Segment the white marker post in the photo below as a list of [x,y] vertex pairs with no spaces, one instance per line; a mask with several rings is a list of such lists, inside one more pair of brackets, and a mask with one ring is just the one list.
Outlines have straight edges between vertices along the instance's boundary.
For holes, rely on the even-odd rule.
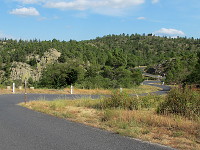
[[71,84],[71,88],[70,93],[73,94],[73,86]]
[[122,93],[123,89],[121,87],[120,89],[120,93]]
[[135,90],[134,91],[137,98],[138,99],[139,99],[139,95],[137,94]]
[[24,92],[24,101],[26,105],[27,99],[27,90],[26,92],[27,85],[27,81],[25,79],[24,87],[25,91]]
[[15,83],[13,83],[13,88],[12,92],[15,93]]

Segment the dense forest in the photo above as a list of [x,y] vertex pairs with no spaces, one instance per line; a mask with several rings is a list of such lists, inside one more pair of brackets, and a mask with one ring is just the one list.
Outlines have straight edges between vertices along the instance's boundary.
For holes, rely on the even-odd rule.
[[[45,52],[49,51],[49,49],[56,49],[60,54],[58,60],[47,64],[41,71],[41,77],[37,80],[30,76],[28,76],[29,84],[37,87],[60,88],[68,86],[72,84],[80,88],[113,88],[124,87],[129,88],[136,85],[139,85],[143,78],[140,70],[135,69],[136,66],[148,66],[148,68],[159,68],[156,74],[164,74],[166,77],[166,82],[171,83],[183,83],[183,82],[199,84],[200,82],[199,76],[200,56],[200,39],[181,37],[174,38],[153,36],[152,34],[146,35],[133,34],[129,35],[122,34],[120,35],[110,35],[102,37],[98,37],[92,40],[80,41],[71,40],[69,41],[60,41],[55,39],[48,41],[41,41],[36,39],[32,40],[23,40],[1,39],[0,42],[0,84],[8,85],[15,80],[11,76],[13,69],[18,66],[16,62],[20,62],[31,67],[32,70],[36,69],[37,71],[39,65],[38,60],[43,57],[45,57]],[[17,79],[17,83],[21,84],[24,79]]]

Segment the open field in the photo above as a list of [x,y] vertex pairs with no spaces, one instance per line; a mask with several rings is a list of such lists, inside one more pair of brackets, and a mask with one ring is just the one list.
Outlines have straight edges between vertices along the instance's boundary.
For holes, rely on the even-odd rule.
[[[92,126],[104,129],[127,136],[165,145],[170,146],[174,148],[185,150],[195,150],[200,149],[200,120],[187,119],[187,118],[176,115],[158,115],[155,110],[159,103],[164,100],[165,96],[160,96],[150,95],[145,97],[138,97],[142,102],[136,110],[131,110],[118,107],[119,108],[112,108],[111,103],[107,103],[104,99],[94,100],[84,99],[68,101],[69,100],[43,101],[33,101],[26,104],[22,103],[20,105],[36,111],[42,112],[50,115],[62,118]],[[110,108],[106,107],[107,104]]]
[[[131,94],[136,94],[147,93],[154,92],[162,89],[160,89],[160,88],[147,85],[140,85],[140,86],[130,89],[123,89],[124,92]],[[27,93],[35,93],[40,94],[38,93],[47,94],[70,94],[70,88],[66,88],[61,90],[53,89],[27,89]],[[93,95],[94,94],[106,94],[104,95],[110,94],[115,90],[113,89],[108,90],[102,89],[78,89],[74,88],[73,90],[73,94],[89,94]],[[8,90],[4,88],[5,89],[0,89],[0,94],[10,94],[12,93],[12,89]],[[16,89],[16,94],[23,93],[25,92],[23,88],[22,90]],[[120,90],[119,88],[118,90]]]

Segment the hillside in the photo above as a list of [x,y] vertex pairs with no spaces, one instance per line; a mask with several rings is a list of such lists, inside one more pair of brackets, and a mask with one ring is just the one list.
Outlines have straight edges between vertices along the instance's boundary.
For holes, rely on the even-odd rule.
[[[140,35],[136,34],[130,35],[120,34],[122,35],[110,35],[96,38],[96,39],[78,42],[73,40],[67,41],[59,41],[55,39],[48,41],[31,40],[27,41],[20,40],[4,39],[0,39],[0,80],[1,84],[7,85],[14,81],[20,84],[26,79],[28,79],[30,84],[37,86],[53,88],[60,87],[65,87],[68,85],[74,84],[82,88],[105,88],[126,87],[130,87],[138,84],[142,81],[141,72],[134,69],[135,66],[144,65],[160,69],[157,73],[162,74],[166,74],[167,82],[172,83],[180,83],[186,80],[196,67],[198,60],[197,53],[200,52],[200,39],[174,38],[160,37],[149,35]],[[51,77],[55,75],[55,79]]]

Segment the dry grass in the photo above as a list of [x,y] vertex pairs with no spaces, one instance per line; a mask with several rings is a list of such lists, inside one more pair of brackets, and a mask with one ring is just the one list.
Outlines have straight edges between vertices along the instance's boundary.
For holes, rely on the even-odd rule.
[[51,102],[43,101],[33,101],[26,103],[27,104],[21,103],[20,105],[36,111],[42,112],[50,115],[71,120],[72,121],[74,121],[82,123],[96,127],[100,127],[99,117],[101,116],[101,112],[97,110],[90,108],[88,108],[73,106],[73,101],[67,101],[69,102],[64,101],[60,101],[58,100],[56,101]]
[[28,108],[45,113],[55,116],[64,118],[96,127],[105,129],[113,132],[132,137],[165,145],[170,146],[174,148],[185,150],[195,150],[200,149],[200,121],[195,121],[189,120],[185,118],[176,116],[169,116],[160,115],[156,114],[153,109],[147,110],[135,110],[109,109],[104,110],[94,109],[90,107],[95,104],[102,100],[76,100],[74,101],[59,100],[50,102],[46,101],[33,101],[26,104],[20,104]]
[[[129,94],[136,94],[147,93],[154,92],[162,89],[155,87],[147,85],[140,85],[140,86],[130,89],[123,89],[123,91]],[[73,91],[73,94],[87,94],[91,95],[98,94],[106,94],[104,95],[110,94],[114,91],[113,90],[97,89],[76,89],[76,87]],[[53,94],[70,94],[70,88],[66,88],[61,90],[53,89],[38,89],[30,90],[32,89],[27,89],[27,93],[32,93]],[[0,89],[0,94],[12,94],[12,90],[2,89]],[[16,90],[15,94],[24,93],[24,89],[21,90],[17,89]]]

